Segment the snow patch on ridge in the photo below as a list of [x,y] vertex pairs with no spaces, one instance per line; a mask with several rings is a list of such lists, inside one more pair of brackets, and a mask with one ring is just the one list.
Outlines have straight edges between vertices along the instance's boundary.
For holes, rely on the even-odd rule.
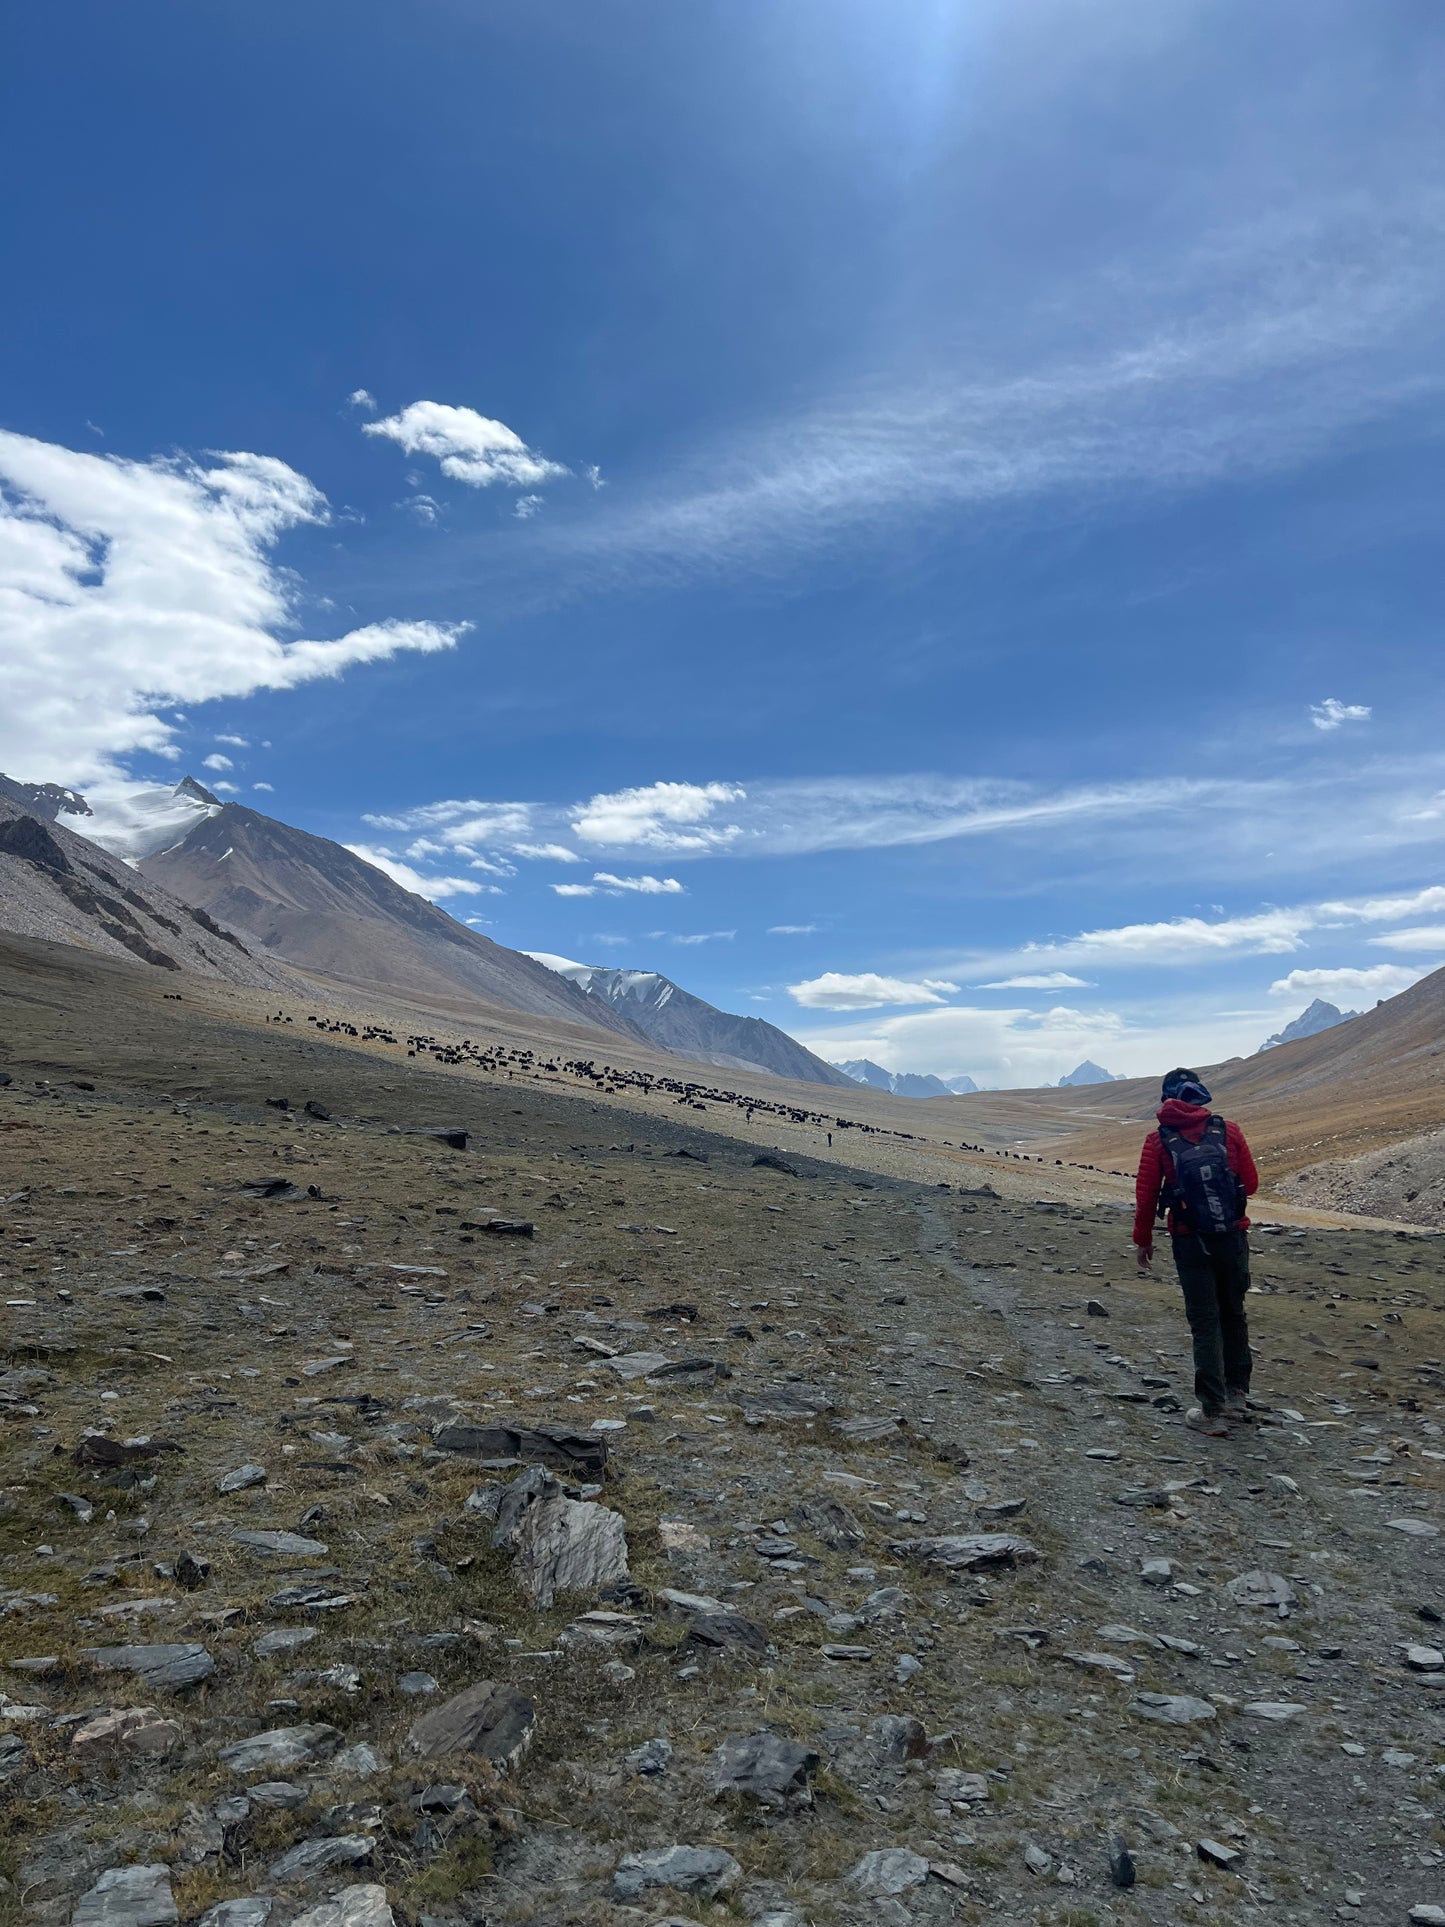
[[103,787],[85,795],[91,814],[82,824],[67,825],[132,866],[145,859],[176,847],[198,823],[218,813],[223,806],[218,798],[188,775],[172,787]]

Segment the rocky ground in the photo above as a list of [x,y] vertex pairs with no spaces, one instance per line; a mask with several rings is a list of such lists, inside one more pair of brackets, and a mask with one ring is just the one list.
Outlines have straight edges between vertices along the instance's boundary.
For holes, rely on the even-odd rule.
[[142,1024],[73,1016],[64,1054],[50,1013],[14,998],[0,1032],[0,1265],[9,1322],[0,1465],[0,1860],[10,1918],[98,1927],[531,1923],[1035,1923],[1445,1920],[1445,1681],[1438,1568],[1445,1406],[1438,1244],[1404,1232],[1283,1228],[1256,1234],[1257,1416],[1224,1442],[1186,1430],[1188,1343],[1172,1285],[1136,1276],[1118,1203],[1001,1196],[967,1172],[942,1185],[767,1152],[690,1114],[635,1116],[577,1093],[385,1062],[209,1021],[177,1029],[172,1063],[107,1070]]
[[1408,1223],[1439,1228],[1445,1221],[1445,1131],[1432,1131],[1358,1157],[1315,1164],[1283,1180],[1280,1194],[1291,1202],[1319,1208],[1386,1216]]

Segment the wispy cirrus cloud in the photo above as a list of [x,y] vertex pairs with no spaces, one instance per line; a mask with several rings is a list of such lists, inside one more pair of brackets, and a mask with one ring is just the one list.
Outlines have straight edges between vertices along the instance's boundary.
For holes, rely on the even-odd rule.
[[554,893],[563,898],[579,898],[600,895],[619,896],[627,894],[650,896],[685,894],[681,881],[670,877],[660,878],[647,874],[635,876],[622,876],[606,872],[595,872],[591,884],[555,883],[550,886]]
[[1445,910],[1445,887],[1432,885],[1408,894],[1338,899],[1288,906],[1273,906],[1238,915],[1207,918],[1192,916],[1100,928],[1061,938],[1027,943],[999,961],[1025,965],[1044,962],[1125,969],[1143,966],[1192,966],[1235,957],[1288,955],[1299,951],[1319,933],[1361,933],[1362,926]]
[[[557,532],[557,544],[610,570],[793,565],[801,553],[854,539],[861,527],[1069,493],[1076,511],[1128,487],[1175,488],[1295,466],[1319,456],[1341,435],[1445,393],[1429,351],[1432,317],[1445,293],[1445,195],[1423,148],[1408,191],[1344,187],[1249,218],[1224,218],[1185,247],[1103,264],[1080,281],[1039,291],[1036,313],[983,318],[975,342],[924,372],[882,370],[785,420],[760,424],[705,452],[653,494],[630,498]],[[1060,338],[1055,320],[1066,311],[1072,326]]]
[[1087,988],[1092,987],[1088,981],[1063,971],[1052,971],[1044,973],[1015,975],[994,981],[977,984],[975,988],[986,990],[1010,990],[1019,989],[1052,990],[1068,988]]
[[1332,1001],[1354,998],[1372,1000],[1386,999],[1410,987],[1429,972],[1430,966],[1413,967],[1382,964],[1376,966],[1303,968],[1294,970],[1270,985],[1270,994],[1291,1000],[1304,996]]

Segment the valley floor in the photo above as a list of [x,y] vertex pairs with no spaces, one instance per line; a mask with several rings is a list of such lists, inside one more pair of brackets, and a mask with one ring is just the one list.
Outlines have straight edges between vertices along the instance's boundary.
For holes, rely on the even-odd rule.
[[[11,1919],[108,1927],[180,1921],[269,1927],[369,1927],[387,1898],[400,1920],[645,1927],[656,1921],[810,1923],[1398,1922],[1445,1898],[1439,1531],[1445,1460],[1444,1299],[1433,1242],[1367,1226],[1284,1226],[1255,1238],[1258,1419],[1223,1442],[1187,1431],[1188,1339],[1172,1282],[1135,1275],[1118,1193],[1092,1175],[937,1164],[934,1152],[868,1138],[828,1151],[774,1130],[793,1172],[754,1163],[769,1134],[517,1079],[471,1077],[127,993],[122,973],[69,988],[53,973],[10,971],[0,1012],[0,1262],[9,1349],[0,1388],[0,1864]],[[572,1498],[523,1468],[544,1455]],[[465,1150],[420,1130],[465,1127]]]

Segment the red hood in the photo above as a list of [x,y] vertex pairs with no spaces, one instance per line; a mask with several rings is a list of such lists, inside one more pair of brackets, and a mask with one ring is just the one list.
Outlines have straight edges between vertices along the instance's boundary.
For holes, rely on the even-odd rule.
[[1160,1106],[1156,1114],[1159,1123],[1179,1132],[1192,1142],[1199,1142],[1212,1112],[1206,1107],[1176,1099],[1168,1099]]

